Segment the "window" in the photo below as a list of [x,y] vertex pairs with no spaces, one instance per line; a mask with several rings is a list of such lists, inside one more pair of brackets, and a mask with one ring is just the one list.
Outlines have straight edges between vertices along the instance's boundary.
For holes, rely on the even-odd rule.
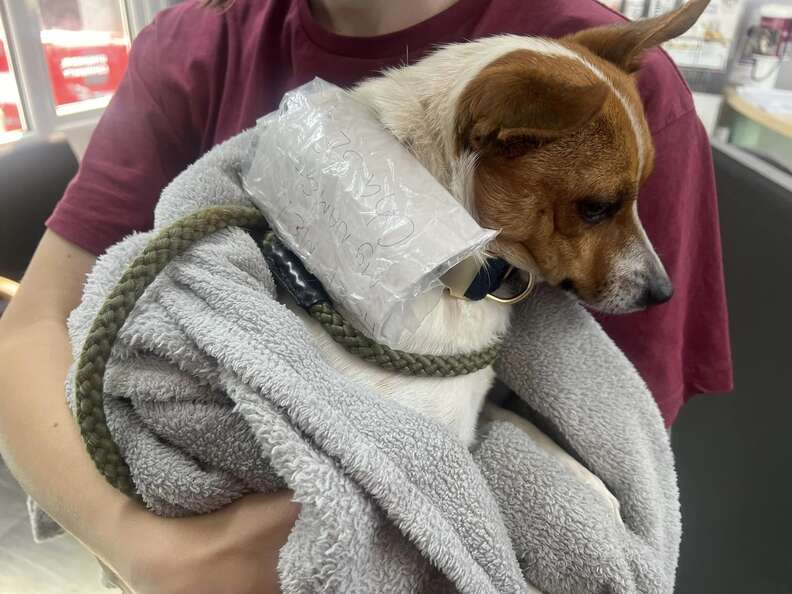
[[0,0],[0,145],[56,133],[63,133],[79,156],[84,151],[94,126],[121,80],[126,70],[131,39],[162,9],[174,4],[176,0]]
[[122,7],[118,0],[38,0],[38,12],[40,27],[40,38],[49,75],[57,115],[61,115],[103,106],[119,83],[126,69],[129,44]]
[[0,140],[18,136],[24,129],[23,115],[18,87],[6,38],[4,24],[0,18]]

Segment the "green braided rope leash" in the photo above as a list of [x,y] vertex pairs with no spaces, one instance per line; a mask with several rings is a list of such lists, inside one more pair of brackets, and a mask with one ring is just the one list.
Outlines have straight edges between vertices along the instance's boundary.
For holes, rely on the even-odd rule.
[[496,344],[476,352],[448,356],[424,354],[416,354],[389,348],[361,334],[353,327],[328,303],[320,303],[310,307],[309,314],[319,322],[335,341],[352,354],[388,370],[406,375],[428,377],[454,377],[475,372],[491,365],[495,360],[499,352],[500,344]]
[[274,231],[268,230],[262,237],[260,245],[272,272],[292,295],[299,306],[320,324],[333,340],[350,353],[370,363],[396,373],[424,377],[452,377],[472,373],[493,364],[499,352],[499,344],[492,345],[480,351],[449,356],[409,353],[380,344],[360,332],[335,309],[321,286],[316,291],[316,285],[310,286],[315,279],[306,271],[299,260],[283,246]]
[[139,298],[161,270],[176,256],[183,252],[195,242],[219,230],[232,226],[251,228],[265,228],[266,221],[260,211],[252,207],[225,206],[208,208],[182,218],[161,231],[132,262],[106,299],[93,322],[83,346],[78,362],[75,379],[75,400],[77,421],[88,452],[100,472],[111,485],[131,497],[139,499],[128,467],[122,458],[108,428],[103,403],[105,370],[117,335]]
[[[143,292],[171,260],[199,240],[227,227],[240,227],[252,230],[268,229],[267,221],[258,209],[244,206],[217,206],[204,209],[184,217],[162,230],[131,263],[104,302],[93,322],[85,341],[78,361],[75,379],[76,418],[86,447],[97,468],[110,484],[132,498],[139,499],[129,470],[108,428],[103,403],[105,370],[117,335]],[[494,345],[477,352],[447,356],[415,354],[397,350],[379,344],[358,332],[329,302],[314,303],[307,312],[321,324],[337,343],[356,356],[393,372],[424,377],[453,377],[478,371],[493,363],[499,351],[499,345]],[[265,235],[265,241],[275,236],[270,232]]]

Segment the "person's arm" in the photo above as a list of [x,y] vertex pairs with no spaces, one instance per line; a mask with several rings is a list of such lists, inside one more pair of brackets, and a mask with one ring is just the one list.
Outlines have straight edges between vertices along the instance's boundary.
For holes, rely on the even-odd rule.
[[64,382],[72,357],[66,326],[67,315],[79,302],[85,276],[95,262],[94,256],[48,230],[40,244],[17,293],[0,319],[0,454],[23,487],[45,511],[119,575],[129,590],[143,594],[211,593],[224,592],[231,594],[277,592],[277,555],[292,526],[297,509],[287,492],[271,496],[252,495],[214,514],[184,519],[159,519],[108,485],[90,460],[64,396]]
[[[134,41],[126,74],[93,134],[78,173],[48,223],[47,231],[16,294],[0,322],[0,452],[22,485],[53,518],[76,537],[139,594],[277,592],[276,565],[280,546],[285,542],[298,508],[287,492],[274,495],[250,495],[215,513],[183,519],[161,519],[112,490],[92,465],[65,400],[64,382],[72,357],[66,326],[67,315],[80,301],[84,278],[99,253],[131,232],[151,228],[154,207],[163,187],[199,155],[208,89],[200,82],[188,90],[179,83],[197,78],[189,41],[196,31],[222,18],[185,3],[143,30]],[[170,28],[184,27],[191,35],[180,35],[187,47],[158,36],[158,23],[164,19]]]
[[[84,452],[80,437],[63,396],[65,376],[72,358],[65,322],[67,315],[79,302],[84,277],[96,260],[93,255],[48,232],[42,241],[17,293],[0,319],[0,451],[6,463],[25,489],[68,530],[76,531],[90,509],[105,509],[108,522],[96,526],[97,530],[115,524],[125,501],[96,473]],[[92,544],[101,544],[102,534],[91,537]]]

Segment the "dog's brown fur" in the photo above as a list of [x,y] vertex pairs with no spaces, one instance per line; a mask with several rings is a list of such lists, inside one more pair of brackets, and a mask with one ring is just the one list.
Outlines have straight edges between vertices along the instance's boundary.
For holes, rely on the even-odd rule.
[[[458,124],[460,148],[475,149],[480,156],[475,179],[476,212],[483,226],[500,229],[499,249],[507,251],[512,259],[532,259],[550,284],[572,283],[581,298],[592,302],[605,284],[614,254],[621,252],[640,232],[630,212],[640,185],[651,172],[652,154],[647,125],[643,121],[641,133],[646,136],[643,172],[638,173],[638,149],[635,138],[624,132],[632,127],[619,100],[583,65],[575,60],[546,56],[525,50],[513,52],[485,68],[467,87],[461,99],[460,119]],[[589,56],[634,103],[639,104],[639,97],[627,75],[594,56]],[[613,212],[601,223],[593,225],[582,220],[579,208],[584,201],[612,204]],[[556,69],[563,69],[564,78],[552,77]]]
[[[456,123],[458,152],[473,151],[480,155],[475,175],[475,211],[483,226],[502,230],[494,249],[523,268],[537,267],[547,282],[572,288],[583,300],[594,304],[605,290],[615,256],[639,240],[643,231],[633,211],[638,192],[653,170],[654,150],[633,76],[642,52],[686,30],[706,6],[706,0],[697,0],[657,19],[590,29],[562,40],[563,44],[607,77],[607,83],[596,76],[582,61],[523,50],[514,51],[489,64],[467,85],[460,99]],[[637,122],[630,122],[623,102],[609,90],[609,84],[632,106]],[[593,206],[606,209],[607,215],[593,221],[582,213]]]

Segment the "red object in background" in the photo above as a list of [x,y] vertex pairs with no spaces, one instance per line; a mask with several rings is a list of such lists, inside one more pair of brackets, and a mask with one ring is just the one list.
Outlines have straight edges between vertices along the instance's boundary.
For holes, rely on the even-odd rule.
[[[99,31],[71,31],[50,29],[41,31],[41,40],[49,71],[53,94],[56,106],[62,106],[112,94],[122,79],[127,66],[128,47],[125,39],[109,32]],[[0,132],[22,130],[22,124],[19,109],[16,83],[11,73],[10,61],[2,40],[0,40]]]
[[18,106],[13,103],[0,103],[0,115],[2,115],[2,128],[0,128],[0,132],[5,131],[11,132],[12,131],[17,131],[22,129],[22,125]]
[[3,40],[0,39],[0,72],[9,72],[9,65],[7,55],[5,49]]
[[41,38],[50,74],[56,106],[61,106],[111,94],[119,84],[126,70],[128,51],[126,40],[108,32],[88,31],[42,30]]
[[3,40],[0,40],[0,134],[4,131],[16,131],[22,129],[22,125],[16,98],[17,97],[16,84],[11,75],[8,56],[6,52]]

